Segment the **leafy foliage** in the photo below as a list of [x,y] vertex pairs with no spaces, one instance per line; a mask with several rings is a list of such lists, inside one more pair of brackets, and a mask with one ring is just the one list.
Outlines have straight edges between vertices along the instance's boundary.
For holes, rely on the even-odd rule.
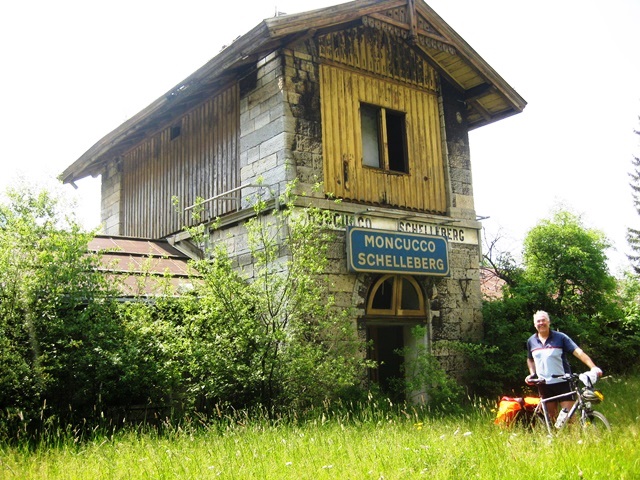
[[[506,390],[520,390],[526,371],[526,339],[533,333],[532,316],[539,308],[550,313],[553,327],[569,334],[605,371],[618,372],[633,368],[640,352],[640,326],[634,319],[634,285],[628,282],[622,296],[618,295],[616,280],[608,273],[605,250],[610,246],[604,235],[599,231],[585,228],[580,218],[569,212],[560,210],[531,229],[525,238],[522,265],[514,265],[511,255],[497,256],[498,272],[505,271],[509,274],[502,299],[484,303],[483,310],[485,333],[482,345],[487,349],[468,353],[476,367],[474,385],[481,394],[497,394]],[[505,266],[500,263],[505,257],[509,260]]]
[[[402,349],[401,353],[404,358],[403,368],[406,378],[399,387],[409,392],[414,392],[427,397],[429,408],[442,412],[452,413],[460,408],[463,391],[462,387],[451,377],[447,373],[434,354],[430,352],[424,341],[426,337],[426,327],[418,325],[412,328],[411,333],[415,341],[413,346]],[[440,349],[455,347],[441,342]]]
[[[324,213],[313,208],[297,209],[290,188],[279,200],[280,209],[270,212],[264,199],[256,197],[254,217],[246,223],[249,258],[246,271],[238,267],[221,244],[195,264],[199,272],[195,291],[177,298],[162,294],[150,302],[144,296],[133,302],[117,303],[117,283],[100,272],[99,258],[86,250],[92,234],[83,232],[73,218],[60,213],[59,199],[47,192],[8,191],[8,202],[0,207],[0,421],[0,429],[13,434],[42,428],[41,421],[91,425],[103,418],[125,420],[137,405],[158,416],[204,412],[223,407],[259,407],[272,411],[321,403],[359,385],[364,364],[363,345],[352,325],[348,311],[337,308],[330,292],[330,276],[326,275],[327,253],[335,239],[322,226]],[[206,245],[204,229],[196,227],[202,245]]]
[[549,220],[543,220],[527,233],[524,244],[524,264],[527,283],[542,286],[546,298],[551,300],[551,310],[562,316],[590,317],[605,308],[610,296],[616,287],[615,279],[608,273],[606,250],[610,245],[602,232],[584,228],[578,216],[566,211],[559,211]]
[[309,207],[301,211],[294,207],[295,198],[290,186],[278,201],[283,208],[268,212],[267,201],[257,196],[254,206],[255,216],[246,223],[249,251],[253,262],[244,269],[236,269],[223,243],[218,244],[211,253],[211,259],[198,261],[194,266],[203,276],[203,286],[198,292],[203,305],[192,326],[191,339],[201,338],[193,367],[194,383],[214,402],[232,402],[237,408],[259,404],[269,409],[287,406],[303,406],[339,395],[341,391],[357,384],[363,364],[362,345],[349,318],[349,312],[337,308],[330,292],[329,278],[326,274],[327,252],[334,240],[331,234],[322,228],[323,211]]
[[59,213],[59,199],[45,191],[35,192],[25,187],[7,191],[7,203],[0,205],[0,369],[0,405],[6,407],[0,414],[8,417],[8,422],[34,418],[43,406],[57,412],[66,410],[72,404],[81,408],[95,405],[102,389],[117,379],[115,360],[104,353],[111,350],[109,342],[118,343],[118,329],[107,320],[112,317],[112,305],[107,299],[113,295],[106,282],[105,277],[97,272],[97,258],[87,254],[87,243],[91,235],[83,232],[73,218]]

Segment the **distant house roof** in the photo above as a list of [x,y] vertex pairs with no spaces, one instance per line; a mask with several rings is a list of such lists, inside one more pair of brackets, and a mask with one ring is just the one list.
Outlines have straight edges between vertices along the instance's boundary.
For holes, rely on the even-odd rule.
[[503,294],[502,290],[506,282],[500,278],[494,270],[486,267],[481,267],[480,270],[481,293],[484,300],[494,300],[502,298]]
[[357,0],[350,2],[298,14],[284,15],[264,20],[247,33],[239,37],[211,60],[154,102],[100,140],[63,172],[59,179],[68,184],[85,177],[99,174],[110,159],[125,153],[147,136],[167,126],[196,105],[215,94],[241,71],[275,49],[308,35],[322,34],[335,29],[366,25],[391,31],[407,41],[407,45],[429,57],[432,64],[464,97],[467,108],[467,121],[470,129],[491,123],[522,111],[527,102],[445,22],[422,0]]
[[153,296],[161,294],[176,294],[183,293],[193,288],[193,278],[197,278],[197,273],[188,264],[189,258],[164,240],[153,240],[125,237],[98,235],[89,242],[89,250],[100,254],[102,266],[101,270],[121,281],[121,289],[123,296]]

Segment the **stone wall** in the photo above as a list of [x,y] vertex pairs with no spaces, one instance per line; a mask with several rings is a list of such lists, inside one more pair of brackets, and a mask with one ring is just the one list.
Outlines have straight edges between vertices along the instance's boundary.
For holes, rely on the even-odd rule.
[[[290,159],[289,139],[292,131],[284,100],[282,58],[276,51],[258,61],[256,70],[248,73],[251,81],[244,80],[241,84],[240,113],[240,180],[242,185],[251,184],[255,185],[260,183],[271,188],[276,192],[283,190],[287,182],[293,178]],[[248,204],[247,198],[260,191],[256,188],[247,188],[242,191],[244,209]],[[242,87],[246,83],[250,87]]]
[[[322,190],[314,191],[313,186],[323,180],[322,134],[318,64],[312,40],[299,43],[284,51],[272,53],[259,62],[241,90],[241,114],[240,164],[242,184],[255,183],[261,179],[265,187],[273,189],[266,195],[276,194],[294,178],[298,178],[298,192],[306,198],[321,200],[324,196]],[[450,242],[450,277],[417,277],[427,303],[427,323],[430,335],[428,341],[450,371],[456,373],[464,368],[456,354],[442,347],[447,341],[480,339],[482,332],[481,301],[479,270],[480,245]],[[475,217],[468,138],[465,121],[457,107],[460,99],[445,85],[441,101],[443,130],[446,146],[447,183],[449,190],[449,216],[459,225],[479,229]],[[365,312],[367,294],[377,275],[348,273],[344,231],[336,230],[336,242],[330,247],[327,274],[339,307],[354,309],[354,326]],[[251,277],[253,265],[248,250],[246,232],[240,223],[212,233],[211,241],[225,242],[236,264]],[[243,207],[247,208],[250,195],[260,192],[258,188],[243,189]]]
[[287,102],[286,110],[290,120],[287,124],[292,127],[289,146],[291,154],[292,163],[295,167],[295,176],[298,180],[298,192],[311,196],[315,195],[322,197],[323,191],[314,191],[314,185],[323,181],[322,135],[319,76],[318,65],[314,60],[306,43],[297,44],[295,49],[288,49],[283,52],[285,98]]
[[122,180],[122,172],[121,163],[119,159],[109,163],[102,173],[101,192],[101,220],[103,233],[109,235],[119,235],[122,233],[121,202]]
[[443,127],[443,136],[446,140],[445,143],[450,191],[449,212],[450,216],[464,219],[475,220],[476,216],[474,205],[468,132],[465,115],[465,101],[456,90],[450,86],[446,80],[441,80],[440,84],[441,92],[441,119]]

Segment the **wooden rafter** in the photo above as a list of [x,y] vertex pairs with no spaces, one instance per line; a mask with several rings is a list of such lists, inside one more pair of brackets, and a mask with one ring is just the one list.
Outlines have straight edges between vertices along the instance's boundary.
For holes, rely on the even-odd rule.
[[418,33],[417,32],[418,28],[417,21],[417,17],[415,5],[415,0],[407,0],[407,6],[409,19],[410,31],[410,39],[413,41],[417,40]]

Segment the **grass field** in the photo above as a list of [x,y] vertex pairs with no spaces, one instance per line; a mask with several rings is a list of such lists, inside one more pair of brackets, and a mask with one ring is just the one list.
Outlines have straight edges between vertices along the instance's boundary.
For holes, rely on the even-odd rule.
[[328,410],[307,423],[269,422],[265,419],[238,417],[222,425],[169,427],[162,435],[154,432],[138,433],[130,431],[97,437],[91,441],[79,442],[66,433],[48,432],[47,444],[36,448],[24,446],[0,446],[0,479],[253,479],[476,479],[539,478],[552,479],[595,478],[640,479],[640,377],[623,379],[607,379],[598,384],[606,397],[599,409],[610,419],[612,434],[590,437],[574,427],[551,437],[518,429],[506,430],[493,425],[494,402],[476,402],[465,414],[441,417],[428,416],[411,409],[389,409],[387,405],[370,405],[353,413],[330,414]]

